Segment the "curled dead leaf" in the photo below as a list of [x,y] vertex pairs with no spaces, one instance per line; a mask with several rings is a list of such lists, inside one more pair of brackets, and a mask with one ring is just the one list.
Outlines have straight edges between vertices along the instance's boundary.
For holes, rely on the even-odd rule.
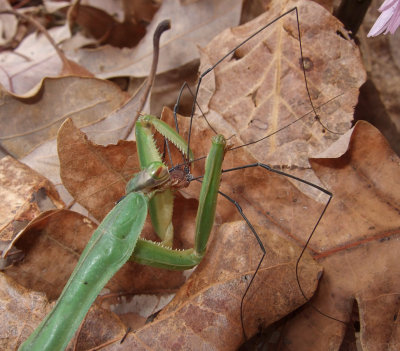
[[117,86],[110,82],[93,78],[66,77],[62,78],[47,78],[43,80],[40,90],[35,95],[23,98],[4,92],[0,98],[2,106],[0,113],[1,132],[2,146],[18,158],[26,155],[39,145],[50,139],[54,138],[58,129],[67,116],[73,117],[81,127],[102,120],[115,110],[122,106],[128,101],[129,97],[126,93],[121,91]]
[[[0,216],[1,220],[0,229],[0,239],[2,242],[2,260],[6,259],[6,256],[10,254],[15,242],[23,233],[25,228],[31,221],[42,213],[50,209],[61,208],[65,206],[63,202],[60,198],[54,186],[50,181],[27,166],[9,156],[0,159],[0,197],[3,199],[0,207]],[[14,252],[15,256],[21,258],[18,252]],[[3,269],[9,265],[2,262]],[[17,259],[11,259],[11,263]]]

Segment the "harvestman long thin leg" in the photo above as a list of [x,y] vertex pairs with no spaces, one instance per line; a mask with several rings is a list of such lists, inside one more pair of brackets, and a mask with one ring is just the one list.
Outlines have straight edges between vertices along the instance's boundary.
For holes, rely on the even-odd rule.
[[[319,216],[311,232],[308,237],[296,262],[296,278],[299,289],[301,293],[307,302],[309,301],[309,297],[307,297],[301,285],[298,273],[299,264],[316,230],[330,203],[333,196],[331,192],[315,184],[287,173],[275,169],[263,163],[255,163],[222,170],[222,173],[226,173],[251,168],[260,167],[266,171],[278,174],[295,180],[302,183],[310,186],[324,193],[329,196],[329,198]],[[257,232],[250,221],[245,214],[242,208],[238,202],[219,190],[219,194],[225,198],[233,204],[247,224],[258,243],[262,252],[262,255],[259,262],[249,283],[246,288],[242,297],[240,311],[242,331],[245,338],[247,340],[244,323],[243,314],[244,301],[249,290],[261,266],[266,254],[265,248]],[[348,324],[341,320],[331,316],[323,312],[313,305],[309,305],[319,313],[324,316],[335,321],[345,324]],[[199,181],[201,177],[198,177],[193,179]]]
[[[222,170],[222,173],[226,173],[250,168],[260,167],[265,170],[290,178],[319,190],[329,196],[329,198],[319,216],[311,232],[308,237],[296,262],[296,278],[299,289],[304,298],[308,302],[309,300],[302,288],[298,273],[298,266],[313,236],[331,201],[333,196],[331,192],[315,184],[287,173],[275,169],[263,163],[255,163]],[[241,319],[242,327],[245,338],[246,336],[243,320],[243,302],[263,261],[266,254],[266,251],[258,234],[244,213],[239,203],[227,195],[219,191],[221,195],[234,204],[240,214],[246,222],[256,239],[262,251],[262,256],[250,281],[241,300]],[[309,304],[312,308],[322,315],[328,318],[344,324],[348,324],[346,322],[331,316],[323,312],[313,305]]]
[[242,331],[244,336],[245,340],[247,340],[244,323],[243,312],[243,306],[244,300],[255,277],[266,255],[266,251],[264,246],[258,234],[251,223],[247,217],[244,213],[239,203],[227,195],[220,191],[218,193],[224,197],[234,205],[252,232],[258,243],[262,252],[262,255],[254,273],[251,278],[249,283],[246,288],[241,300],[240,309],[240,315]]
[[[200,109],[201,114],[215,134],[218,134],[209,122],[197,101],[197,98],[202,81],[203,78],[222,62],[233,54],[238,49],[267,28],[292,12],[294,12],[296,16],[297,29],[299,46],[300,59],[305,85],[306,91],[311,108],[311,111],[304,114],[285,126],[260,139],[232,148],[232,150],[256,143],[269,137],[292,125],[305,117],[310,113],[314,113],[314,119],[326,130],[333,134],[344,134],[330,129],[322,123],[320,117],[317,112],[317,108],[322,107],[343,94],[340,94],[330,99],[319,106],[315,107],[311,97],[306,72],[304,65],[304,59],[301,36],[298,11],[298,7],[293,7],[262,27],[251,35],[245,40],[231,50],[221,58],[217,62],[202,73],[199,77],[195,93],[192,92],[187,82],[184,82],[180,90],[176,103],[175,103],[173,112],[176,130],[179,134],[179,129],[177,115],[182,94],[185,88],[189,91],[193,98],[192,108],[190,116],[190,123],[188,137],[188,149],[187,154],[189,154],[190,143],[191,139],[191,133],[194,114],[196,106]],[[188,167],[188,161],[183,155],[185,167]]]
[[296,16],[297,24],[297,28],[299,47],[301,65],[305,83],[305,87],[314,116],[315,120],[325,129],[331,133],[336,134],[343,134],[338,132],[331,130],[321,122],[320,118],[312,101],[310,91],[308,85],[308,81],[306,75],[306,71],[304,65],[304,58],[301,37],[300,27],[299,20],[298,9],[299,8],[295,7],[285,12],[270,22],[248,37],[248,38],[231,50],[221,58],[212,66],[203,72],[199,77],[194,96],[194,100],[192,104],[191,117],[189,129],[188,140],[188,150],[190,147],[191,133],[192,123],[196,105],[198,106],[197,99],[202,79],[224,60],[232,55],[235,51],[241,47],[254,37],[264,30],[284,17],[292,12],[294,12]]
[[[187,82],[185,81],[182,85],[175,104],[174,106],[173,113],[176,132],[179,133],[179,125],[177,115],[179,111],[179,106],[182,95],[185,88],[187,89],[193,98],[202,115],[210,129],[217,135],[218,134],[217,132],[209,122],[202,110],[200,106],[197,102],[194,95]],[[183,160],[183,164],[184,164],[186,169],[189,170],[189,163],[187,158],[182,153]],[[191,121],[193,117],[194,116],[190,116]]]
[[[296,119],[291,123],[263,138],[249,143],[232,148],[232,150],[258,142],[286,128],[300,120],[312,112],[316,121],[326,130],[334,134],[343,134],[331,130],[322,123],[311,98],[304,66],[304,59],[301,39],[298,10],[295,6],[261,28],[250,36],[240,44],[231,50],[214,64],[200,75],[194,95],[186,81],[182,86],[176,103],[174,109],[174,118],[177,131],[179,132],[179,128],[176,115],[178,110],[180,99],[185,88],[188,90],[193,97],[192,109],[190,117],[190,123],[188,137],[188,149],[190,148],[191,132],[194,113],[197,106],[209,125],[208,121],[200,107],[197,100],[202,79],[224,60],[229,57],[238,49],[254,37],[279,20],[292,12],[295,12],[297,23],[297,30],[298,36],[300,57],[306,90],[311,107],[311,111]],[[268,171],[288,177],[315,188],[328,195],[329,198],[322,211],[307,240],[296,262],[296,277],[300,292],[304,297],[306,301],[309,301],[302,288],[298,276],[298,269],[299,263],[314,233],[326,211],[332,198],[332,193],[325,189],[317,185],[284,172],[275,169],[263,163],[254,163],[249,165],[223,170],[224,173],[249,168],[260,167]],[[239,203],[224,193],[219,193],[234,205],[251,230],[257,241],[263,254],[241,300],[241,322],[244,336],[246,336],[243,320],[243,302],[261,265],[266,254],[265,249],[256,231],[244,213]],[[343,323],[346,323],[324,313],[311,304],[311,307],[321,314],[333,320]],[[185,167],[189,164],[189,160],[184,158]],[[336,98],[336,96],[323,104],[324,105]],[[201,177],[191,179],[198,181]]]

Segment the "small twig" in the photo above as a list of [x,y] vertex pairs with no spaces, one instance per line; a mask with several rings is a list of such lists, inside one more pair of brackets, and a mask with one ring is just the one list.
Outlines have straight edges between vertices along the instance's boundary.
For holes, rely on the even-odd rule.
[[140,112],[143,108],[155,79],[159,56],[159,46],[160,38],[163,32],[171,28],[170,24],[170,20],[165,20],[160,22],[155,31],[153,38],[153,57],[151,69],[145,85],[144,92],[139,102],[138,112],[133,119],[129,127],[123,136],[123,139],[125,139],[130,135],[139,116]]

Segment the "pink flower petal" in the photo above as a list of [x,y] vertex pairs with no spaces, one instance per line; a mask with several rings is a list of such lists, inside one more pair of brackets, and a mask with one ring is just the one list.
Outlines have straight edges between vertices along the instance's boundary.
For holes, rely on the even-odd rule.
[[376,36],[383,33],[385,34],[389,33],[393,34],[400,25],[400,0],[385,0],[379,9],[380,12],[382,12],[373,26],[367,35],[367,37]]
[[387,32],[389,31],[392,35],[400,25],[400,5],[398,5],[393,16],[392,15],[392,19],[390,22],[388,26]]
[[395,5],[395,3],[399,0],[385,0],[383,4],[379,7],[378,11],[381,12],[385,11],[391,7]]
[[373,26],[367,35],[367,37],[376,36],[383,33],[385,30],[387,25],[391,18],[393,13],[390,13],[388,9],[382,13],[378,18]]

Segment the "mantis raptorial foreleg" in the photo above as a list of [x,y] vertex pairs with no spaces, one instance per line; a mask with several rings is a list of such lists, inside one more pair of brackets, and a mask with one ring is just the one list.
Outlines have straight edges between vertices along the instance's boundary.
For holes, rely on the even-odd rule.
[[[219,134],[213,138],[212,145],[206,164],[206,172],[204,177],[196,223],[196,237],[194,249],[175,251],[169,247],[172,227],[172,211],[159,215],[156,210],[172,204],[172,195],[163,195],[188,184],[187,175],[176,176],[173,170],[172,174],[162,162],[153,139],[150,128],[151,124],[166,138],[176,145],[184,153],[187,149],[187,145],[175,131],[163,122],[152,116],[145,116],[140,118],[136,125],[137,147],[142,170],[128,182],[126,189],[127,195],[113,208],[93,234],[54,308],[25,342],[21,345],[20,350],[63,350],[67,345],[82,321],[94,300],[108,281],[129,258],[142,264],[169,269],[184,270],[196,266],[203,257],[214,220],[217,197],[225,148],[225,138]],[[147,214],[147,210],[151,205],[154,209],[152,220],[161,239],[167,242],[167,247],[161,244],[139,239]],[[193,159],[191,151],[188,158]],[[157,197],[158,193],[164,196]]]

